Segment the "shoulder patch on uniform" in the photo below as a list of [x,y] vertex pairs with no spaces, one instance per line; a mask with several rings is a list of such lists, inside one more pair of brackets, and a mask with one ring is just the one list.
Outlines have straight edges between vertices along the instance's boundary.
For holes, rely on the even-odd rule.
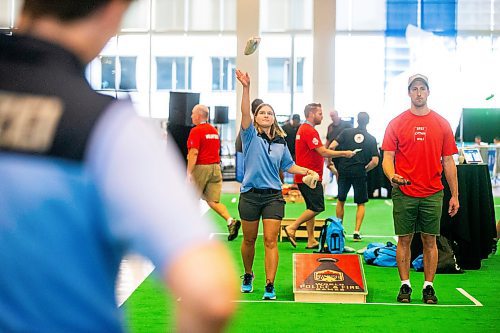
[[39,96],[35,95],[0,92],[0,148],[11,150],[40,153],[48,151],[52,145],[59,121],[63,112],[63,103],[59,98],[55,97]]

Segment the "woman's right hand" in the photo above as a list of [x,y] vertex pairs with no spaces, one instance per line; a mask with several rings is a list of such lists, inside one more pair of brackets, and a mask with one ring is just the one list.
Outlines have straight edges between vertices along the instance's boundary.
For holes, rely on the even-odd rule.
[[249,87],[250,83],[250,78],[247,72],[243,73],[241,70],[237,69],[236,69],[235,73],[238,80],[242,85],[244,87]]

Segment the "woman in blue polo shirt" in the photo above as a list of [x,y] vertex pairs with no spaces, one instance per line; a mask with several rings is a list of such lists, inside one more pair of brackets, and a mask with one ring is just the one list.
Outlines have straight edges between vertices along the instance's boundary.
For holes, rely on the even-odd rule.
[[241,250],[245,272],[240,292],[247,293],[253,292],[253,281],[254,277],[252,268],[255,252],[255,243],[258,231],[260,218],[262,218],[264,233],[266,284],[263,299],[268,300],[276,299],[274,283],[279,257],[277,245],[277,240],[284,212],[285,201],[282,195],[279,173],[280,169],[293,174],[314,175],[314,171],[295,165],[292,159],[284,138],[286,135],[277,122],[273,108],[269,104],[263,103],[257,108],[252,122],[249,96],[250,76],[236,69],[236,76],[243,87],[241,106],[242,117],[241,124],[241,137],[243,145],[244,164],[245,168],[238,208],[242,222],[243,238]]

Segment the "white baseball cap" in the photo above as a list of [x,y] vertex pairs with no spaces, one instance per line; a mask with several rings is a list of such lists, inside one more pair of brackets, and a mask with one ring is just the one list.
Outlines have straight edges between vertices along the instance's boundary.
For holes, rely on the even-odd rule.
[[415,80],[419,80],[423,82],[427,87],[428,89],[429,87],[428,79],[425,75],[419,74],[415,74],[411,76],[410,76],[408,80],[408,88],[410,87]]

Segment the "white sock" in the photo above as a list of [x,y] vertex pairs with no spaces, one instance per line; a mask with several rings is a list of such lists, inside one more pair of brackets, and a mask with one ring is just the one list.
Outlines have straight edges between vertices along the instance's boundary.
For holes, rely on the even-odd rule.
[[358,231],[354,231],[353,234],[358,234],[359,235],[360,234],[359,229]]
[[232,224],[233,220],[233,218],[231,217],[227,219],[227,224],[228,226]]
[[425,281],[424,282],[423,289],[424,289],[428,286],[434,287],[433,286],[433,282]]
[[409,286],[411,289],[411,284],[409,279],[407,280],[401,280],[401,286],[405,284]]

